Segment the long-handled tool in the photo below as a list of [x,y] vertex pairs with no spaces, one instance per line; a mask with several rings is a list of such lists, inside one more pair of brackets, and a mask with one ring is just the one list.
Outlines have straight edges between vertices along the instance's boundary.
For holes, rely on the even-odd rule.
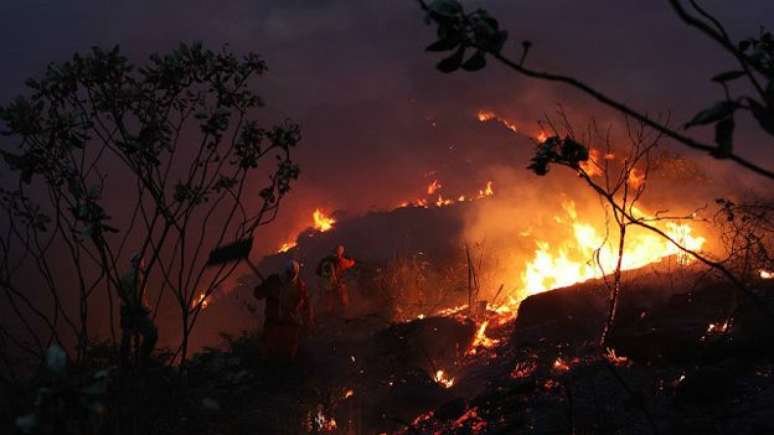
[[225,245],[216,248],[210,252],[208,260],[206,264],[207,267],[223,265],[234,262],[245,261],[254,273],[258,276],[261,281],[266,280],[254,264],[250,261],[249,256],[252,247],[253,237],[241,240]]

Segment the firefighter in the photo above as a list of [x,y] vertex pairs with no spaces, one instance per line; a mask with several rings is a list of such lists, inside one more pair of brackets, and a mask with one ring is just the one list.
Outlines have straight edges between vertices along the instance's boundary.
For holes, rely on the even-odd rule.
[[322,259],[317,268],[317,274],[321,279],[321,297],[324,310],[328,312],[336,312],[338,307],[343,310],[349,303],[349,293],[344,278],[345,271],[355,266],[355,260],[349,258],[344,255],[345,247],[339,244],[333,254]]
[[144,278],[144,264],[140,255],[135,252],[130,261],[130,270],[120,278],[119,295],[122,303],[120,311],[120,320],[122,331],[122,336],[120,352],[122,366],[127,367],[130,361],[131,345],[133,340],[141,340],[137,365],[147,365],[150,360],[158,338],[158,331],[150,316],[150,312],[143,299],[144,293],[141,288]]
[[269,359],[280,362],[291,362],[295,357],[301,336],[312,332],[313,326],[313,314],[305,284],[300,276],[300,264],[292,259],[287,265],[283,274],[271,274],[259,285],[254,289],[254,296],[259,300],[265,299],[265,315],[263,335],[263,340]]

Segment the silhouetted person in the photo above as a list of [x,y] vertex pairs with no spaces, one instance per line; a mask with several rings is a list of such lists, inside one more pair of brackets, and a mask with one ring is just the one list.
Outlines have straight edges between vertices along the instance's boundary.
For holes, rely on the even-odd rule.
[[138,365],[147,365],[158,339],[158,331],[150,316],[150,312],[142,299],[141,287],[144,277],[143,262],[139,254],[134,254],[130,261],[130,270],[120,279],[119,294],[122,304],[120,312],[122,335],[120,352],[121,364],[125,367],[129,366],[132,341],[142,340],[139,349]]

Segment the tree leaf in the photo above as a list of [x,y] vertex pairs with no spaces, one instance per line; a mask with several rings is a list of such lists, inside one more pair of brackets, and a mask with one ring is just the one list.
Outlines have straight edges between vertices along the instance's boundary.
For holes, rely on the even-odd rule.
[[461,46],[454,54],[444,59],[437,64],[437,68],[441,71],[445,73],[450,73],[456,71],[460,66],[463,60],[464,56],[465,48]]
[[462,64],[462,68],[467,71],[471,72],[480,70],[484,68],[486,64],[485,54],[480,50],[478,50],[466,61]]
[[698,113],[692,120],[685,124],[684,128],[689,128],[693,126],[710,124],[721,120],[733,114],[738,107],[735,102],[726,100],[715,104],[715,105]]
[[746,74],[745,72],[740,70],[734,71],[729,71],[716,75],[711,80],[716,82],[721,83],[738,79]]
[[445,38],[441,39],[426,47],[426,51],[436,52],[452,50],[461,44],[462,40],[459,34],[453,34],[455,35],[450,35]]
[[727,158],[732,154],[733,146],[733,135],[735,127],[735,122],[733,116],[730,116],[720,121],[715,124],[715,141],[718,147],[712,154],[715,158]]
[[452,16],[462,12],[462,7],[458,1],[454,0],[433,0],[427,7],[433,12],[445,16]]
[[748,98],[747,99],[754,116],[757,120],[762,128],[767,132],[772,135],[774,135],[774,112],[754,99]]

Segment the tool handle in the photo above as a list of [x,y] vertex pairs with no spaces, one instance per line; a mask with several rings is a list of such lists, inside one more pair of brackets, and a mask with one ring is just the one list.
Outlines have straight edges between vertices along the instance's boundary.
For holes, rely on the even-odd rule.
[[251,261],[249,258],[245,258],[245,261],[253,272],[256,274],[261,281],[265,281],[265,277],[263,275]]

